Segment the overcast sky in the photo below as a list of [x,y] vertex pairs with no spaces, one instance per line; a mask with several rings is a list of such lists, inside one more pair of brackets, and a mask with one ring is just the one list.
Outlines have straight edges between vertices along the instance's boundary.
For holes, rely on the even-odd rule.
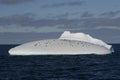
[[0,0],[0,44],[19,44],[30,41],[43,39],[58,38],[63,31],[68,30],[72,31],[73,32],[83,32],[89,34],[94,37],[104,40],[105,42],[112,43],[120,43],[120,0]]

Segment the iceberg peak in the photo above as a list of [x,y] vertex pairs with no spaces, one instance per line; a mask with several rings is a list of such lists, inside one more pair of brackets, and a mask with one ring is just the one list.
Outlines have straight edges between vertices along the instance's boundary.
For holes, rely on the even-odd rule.
[[88,42],[94,44],[95,44],[106,47],[106,48],[110,49],[112,46],[107,44],[103,41],[99,39],[94,38],[91,36],[87,34],[81,32],[77,33],[72,33],[69,31],[64,31],[62,35],[61,35],[59,39],[73,40],[81,41]]

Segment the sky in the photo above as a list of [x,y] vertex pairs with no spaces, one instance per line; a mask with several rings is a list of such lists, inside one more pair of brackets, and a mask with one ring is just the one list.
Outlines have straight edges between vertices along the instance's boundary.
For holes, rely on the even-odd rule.
[[65,31],[65,30],[73,32],[83,32],[89,34],[94,37],[102,40],[108,43],[120,43],[120,0],[0,0],[0,44],[20,44],[31,41],[38,40],[46,39],[59,38],[61,33]]

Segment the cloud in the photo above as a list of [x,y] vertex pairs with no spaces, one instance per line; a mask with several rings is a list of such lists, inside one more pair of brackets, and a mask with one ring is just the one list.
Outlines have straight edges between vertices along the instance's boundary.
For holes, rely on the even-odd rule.
[[28,33],[32,32],[33,33],[41,33],[54,32],[59,32],[64,31],[62,29],[58,29],[56,26],[48,27],[29,27],[31,26],[26,27],[22,27],[17,25],[18,26],[15,25],[11,25],[13,26],[0,26],[0,32],[13,32],[11,33],[15,32]]
[[29,17],[31,16],[21,15],[12,15],[14,16],[1,17],[0,18],[0,25],[4,26],[7,25],[17,25],[26,26],[30,24],[32,21],[33,23],[33,18]]
[[115,26],[120,27],[120,22],[119,24],[120,20],[120,17],[116,18],[91,18],[83,19],[82,22],[83,20],[83,25],[81,25],[87,27],[91,27],[104,26]]
[[61,26],[58,28],[69,29],[74,29],[72,30],[77,29],[75,30],[80,29],[78,30],[82,29],[85,30],[98,29],[104,29],[102,28],[107,29],[117,29],[115,30],[119,29],[120,30],[119,26],[120,28],[120,17],[116,18],[100,18],[102,17],[94,18],[95,17],[92,18],[78,19],[74,22],[74,21],[70,23],[72,24],[68,24],[65,26]]
[[49,5],[45,5],[42,7],[47,8],[60,7],[67,6],[80,6],[85,2],[83,1],[72,1],[70,2],[71,1],[67,2],[57,3]]
[[[120,28],[120,17],[115,18],[101,17],[89,17],[78,19],[59,18],[58,19],[52,18],[47,18],[43,19],[39,18],[36,19],[34,15],[32,14],[25,14],[21,15],[15,15],[4,17],[0,17],[0,34],[1,40],[0,38],[0,43],[10,43],[8,44],[22,43],[30,41],[42,39],[57,38],[61,35],[59,34],[65,30],[75,31],[79,32],[79,31],[87,33],[93,36],[94,37],[101,39],[108,42],[120,42],[119,40]],[[43,36],[44,34],[44,38]],[[9,38],[11,39],[8,39]]]
[[22,3],[32,1],[34,0],[0,0],[0,4],[2,4],[9,5]]
[[67,12],[66,13],[59,15],[55,16],[55,18],[66,18],[71,14]]
[[116,30],[120,30],[120,27],[112,26],[99,26],[94,29],[109,29],[114,30],[112,29]]
[[[40,32],[36,30],[40,30],[41,33],[43,29],[43,31],[44,31],[48,29],[50,30],[51,32],[55,30],[57,31],[68,30],[78,30],[82,29],[80,30],[84,29],[82,30],[98,29],[119,29],[120,31],[120,17],[114,18],[96,17],[98,18],[94,17],[88,17],[79,19],[75,18],[77,19],[61,18],[48,18],[40,19],[42,18],[37,19],[31,15],[24,14],[22,15],[15,15],[4,17],[0,17],[0,26],[1,26],[5,27],[10,28],[14,31],[12,32],[16,31],[20,31],[18,30],[23,31],[21,30],[27,31],[28,29],[28,32]],[[20,28],[13,28],[13,29],[9,26],[20,26]],[[1,28],[1,30],[5,31],[5,29]],[[49,29],[54,29],[52,30]],[[15,29],[17,30],[14,30]]]
[[50,18],[57,19],[65,19],[72,18],[73,16],[73,19],[75,15],[76,17],[78,13],[76,12],[64,12],[66,13],[55,15],[50,15],[52,16],[49,15]]
[[87,10],[87,12],[85,12],[80,16],[83,17],[93,17],[95,15],[91,13],[90,14]]
[[116,11],[114,11],[106,12],[103,13],[99,16],[110,17],[114,17],[118,14],[120,13],[120,10]]
[[3,26],[10,25],[14,25],[25,26],[23,27],[28,26],[41,27],[50,26],[65,25],[69,25],[67,24],[72,25],[73,25],[77,24],[79,20],[75,19],[46,19],[48,18],[44,19],[36,19],[28,15],[11,15],[13,16],[4,17],[0,17],[0,25]]

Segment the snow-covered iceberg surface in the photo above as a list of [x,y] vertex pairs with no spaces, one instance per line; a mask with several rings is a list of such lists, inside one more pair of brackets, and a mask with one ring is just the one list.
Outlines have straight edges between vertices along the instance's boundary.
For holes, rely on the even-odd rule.
[[108,54],[112,52],[112,46],[107,44],[101,40],[94,38],[87,34],[81,33],[71,33],[70,31],[66,31],[61,35],[62,36],[58,39],[43,40],[37,41],[29,42],[16,47],[9,50],[10,55],[64,55],[62,54],[66,55],[83,54],[97,54],[101,55],[104,54]]

